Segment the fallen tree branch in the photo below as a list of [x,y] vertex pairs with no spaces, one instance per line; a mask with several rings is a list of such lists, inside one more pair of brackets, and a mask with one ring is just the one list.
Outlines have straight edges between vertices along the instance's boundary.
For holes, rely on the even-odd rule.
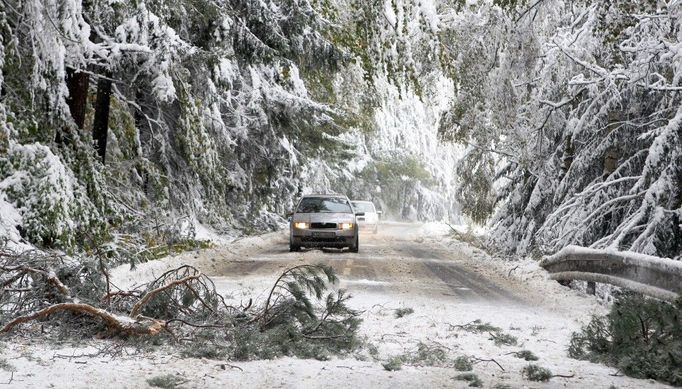
[[[274,283],[272,288],[269,293],[263,309],[262,317],[263,321],[267,321],[266,320],[270,306],[270,302],[273,295],[275,291],[279,285],[281,281],[291,273],[299,269],[309,267],[312,265],[299,265],[286,270],[282,273]],[[257,317],[253,320],[258,320],[259,318]]]
[[225,370],[227,368],[225,367],[230,367],[232,369],[237,369],[241,371],[243,371],[244,370],[240,367],[235,365],[224,363],[223,363],[220,365],[221,369]]
[[[350,350],[360,321],[357,312],[344,305],[348,297],[342,290],[323,295],[337,280],[332,268],[324,265],[306,265],[287,270],[278,279],[265,306],[255,310],[252,298],[238,307],[229,306],[216,290],[213,281],[192,266],[184,265],[166,272],[141,288],[125,291],[108,282],[115,290],[111,289],[102,282],[106,280],[104,263],[93,261],[84,263],[70,262],[56,272],[51,270],[51,262],[33,258],[11,257],[8,261],[0,249],[0,284],[12,279],[8,285],[0,287],[0,308],[9,313],[6,323],[0,323],[0,336],[26,323],[65,320],[70,325],[75,325],[84,318],[97,321],[104,330],[93,335],[98,338],[137,336],[165,336],[164,332],[177,343],[189,341],[199,349],[204,349],[204,341],[210,339],[221,355],[229,348],[234,338],[253,331],[295,332],[289,340],[273,336],[260,337],[244,352],[252,356],[266,355],[262,350],[279,355],[310,355],[308,343],[322,343],[331,345],[329,349]],[[211,350],[202,350],[198,355],[207,355]],[[57,279],[57,274],[64,274],[63,280]],[[22,289],[31,287],[26,296]],[[260,326],[251,324],[262,321]],[[224,336],[213,338],[216,333]],[[2,269],[10,271],[7,275]]]
[[447,323],[450,331],[454,331],[456,329],[462,329],[466,330],[467,329],[473,324],[478,322],[478,320],[474,320],[470,322],[462,325],[457,324],[453,325],[454,324]]
[[575,377],[575,373],[574,373],[570,375],[567,375],[555,374],[551,376],[552,378],[556,377],[565,378],[573,378]]
[[[8,266],[0,266],[0,270],[11,272],[19,272],[19,274],[26,273],[31,273],[43,275],[48,281],[50,283],[58,289],[63,295],[68,296],[70,295],[70,291],[68,287],[62,283],[53,271],[48,271],[41,269],[33,268],[28,266],[22,265],[10,267]],[[9,280],[14,282],[14,278]]]
[[505,370],[495,359],[483,359],[475,357],[471,357],[474,361],[474,363],[479,363],[483,362],[487,363],[492,362],[496,364],[502,371],[506,371]]
[[184,284],[188,282],[199,278],[202,274],[198,274],[173,281],[163,286],[154,289],[148,292],[135,304],[131,310],[130,317],[136,317],[141,309],[148,303],[150,299],[157,295],[157,294],[181,284]]
[[163,329],[165,322],[157,319],[143,318],[150,323],[146,324],[141,321],[125,316],[118,316],[110,313],[105,310],[97,308],[87,304],[77,303],[62,303],[55,304],[30,314],[18,317],[6,324],[0,331],[6,333],[12,330],[17,325],[45,317],[57,312],[64,311],[69,311],[87,314],[101,319],[110,327],[118,331],[138,335],[156,335]]

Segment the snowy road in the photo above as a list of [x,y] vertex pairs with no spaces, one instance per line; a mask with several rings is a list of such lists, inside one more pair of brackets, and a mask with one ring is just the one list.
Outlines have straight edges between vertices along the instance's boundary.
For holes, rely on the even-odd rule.
[[[0,343],[0,349],[15,368],[15,373],[0,373],[0,383],[13,378],[17,388],[43,388],[48,386],[76,388],[111,387],[145,388],[147,379],[164,374],[179,375],[187,388],[466,388],[470,383],[458,379],[452,361],[459,356],[474,360],[473,371],[487,388],[574,388],[615,386],[619,388],[668,387],[655,382],[620,376],[615,368],[569,358],[566,351],[572,334],[595,313],[603,313],[605,309],[592,298],[549,281],[533,260],[506,262],[447,236],[448,227],[436,224],[416,225],[392,223],[384,225],[379,235],[362,235],[359,254],[330,250],[311,250],[290,254],[285,231],[247,238],[198,252],[190,252],[141,265],[133,272],[126,265],[111,271],[115,285],[125,288],[153,279],[166,270],[185,264],[195,265],[212,278],[229,303],[237,305],[250,299],[262,302],[278,275],[292,265],[323,262],[334,267],[340,279],[340,286],[349,290],[353,296],[348,303],[360,312],[362,320],[358,336],[362,346],[357,353],[327,360],[306,360],[291,358],[245,362],[229,361],[231,368],[226,368],[225,361],[187,358],[164,351],[111,358],[104,356],[84,356],[111,345],[107,340],[94,340],[75,348],[22,342]],[[548,382],[529,382],[520,372],[530,363],[513,355],[520,350],[529,350],[540,359],[534,363],[566,377],[554,377]],[[501,343],[491,331],[466,331],[466,324],[476,321],[498,328],[496,334],[513,338],[513,342]],[[396,357],[405,361],[399,371],[386,371],[382,365]],[[399,318],[395,311],[410,308],[413,312]],[[433,356],[444,358],[434,362]]]
[[302,263],[326,263],[334,268],[342,282],[341,286],[352,292],[370,291],[410,295],[467,302],[485,301],[509,304],[522,304],[521,294],[514,293],[508,280],[494,279],[479,272],[468,264],[468,253],[458,253],[440,242],[437,237],[425,235],[422,225],[403,223],[385,223],[378,234],[366,233],[360,235],[360,253],[351,253],[345,250],[306,250],[294,254],[288,251],[287,236],[283,233],[258,250],[247,254],[247,258],[219,259],[219,264],[208,273],[213,276],[226,277],[250,277],[265,276],[276,277],[283,269]]

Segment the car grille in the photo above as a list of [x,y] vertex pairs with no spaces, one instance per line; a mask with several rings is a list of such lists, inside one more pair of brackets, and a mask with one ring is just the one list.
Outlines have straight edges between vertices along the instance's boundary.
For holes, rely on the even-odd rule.
[[300,240],[305,243],[343,243],[347,240],[343,237],[304,237]]
[[335,223],[311,223],[311,228],[314,229],[335,229],[337,228],[337,224]]

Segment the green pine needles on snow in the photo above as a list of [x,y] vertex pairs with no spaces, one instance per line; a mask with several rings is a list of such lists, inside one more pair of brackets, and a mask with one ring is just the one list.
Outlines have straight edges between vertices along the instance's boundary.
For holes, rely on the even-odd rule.
[[522,376],[527,379],[531,381],[545,382],[550,380],[553,376],[552,372],[548,369],[534,364],[529,364],[522,369]]
[[471,372],[466,372],[468,373],[461,373],[454,377],[456,380],[465,381],[469,383],[468,386],[471,387],[483,387],[483,383],[482,381],[475,373]]
[[146,380],[149,386],[158,388],[167,389],[174,389],[179,387],[187,381],[179,376],[170,374],[155,376]]
[[324,265],[302,265],[287,270],[278,278],[266,300],[256,314],[237,315],[232,318],[233,324],[223,329],[208,328],[200,331],[197,335],[200,342],[187,344],[183,352],[186,356],[200,357],[223,358],[228,357],[233,360],[271,359],[282,356],[294,356],[322,360],[327,360],[333,355],[348,353],[359,347],[361,343],[355,336],[361,320],[358,313],[347,306],[350,296],[344,290],[332,291],[328,287],[338,281],[331,267]]
[[455,370],[460,371],[470,371],[474,368],[473,367],[472,363],[469,357],[463,356],[458,356],[454,361],[454,366]]
[[609,313],[605,316],[596,316],[579,332],[573,333],[568,352],[573,358],[605,363],[615,367],[629,376],[654,379],[678,386],[682,386],[682,298],[673,303],[646,298],[636,293],[625,293],[617,297]]
[[523,360],[530,361],[535,361],[539,360],[539,357],[535,355],[532,351],[526,350],[520,350],[522,351],[514,352],[513,354],[516,358],[525,359]]
[[395,318],[399,319],[412,314],[414,313],[414,309],[410,307],[405,307],[407,308],[401,308],[395,309],[394,314]]

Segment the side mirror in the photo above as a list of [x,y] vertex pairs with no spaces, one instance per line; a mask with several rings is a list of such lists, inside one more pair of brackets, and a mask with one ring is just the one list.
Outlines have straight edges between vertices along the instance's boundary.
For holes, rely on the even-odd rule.
[[355,216],[365,216],[365,212],[357,212],[359,213],[355,213]]
[[381,211],[376,211],[377,214],[380,215],[384,212]]
[[294,214],[294,212],[287,212],[286,215],[287,218],[291,218]]

